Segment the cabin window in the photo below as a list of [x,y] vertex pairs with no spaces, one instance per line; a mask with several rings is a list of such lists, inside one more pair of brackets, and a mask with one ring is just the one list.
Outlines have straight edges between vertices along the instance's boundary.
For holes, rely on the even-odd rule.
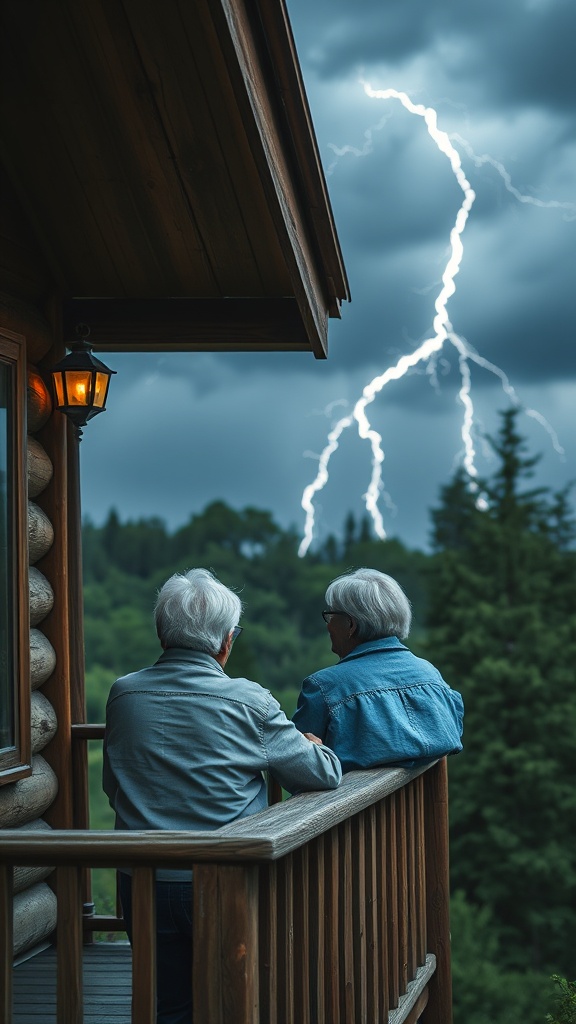
[[24,406],[25,392],[24,349],[21,339],[0,335],[0,783],[10,781],[29,773],[30,750],[28,625],[26,533],[26,505],[24,489],[25,456],[24,431]]

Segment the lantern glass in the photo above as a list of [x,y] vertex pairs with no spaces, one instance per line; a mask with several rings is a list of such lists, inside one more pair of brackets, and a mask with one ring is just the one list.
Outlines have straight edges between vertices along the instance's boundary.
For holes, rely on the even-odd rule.
[[103,409],[105,404],[108,387],[110,378],[108,373],[97,372],[95,376],[96,376],[94,392],[93,404],[96,408]]
[[59,408],[63,407],[66,403],[65,399],[63,375],[62,371],[54,371],[52,375],[56,396],[56,403]]

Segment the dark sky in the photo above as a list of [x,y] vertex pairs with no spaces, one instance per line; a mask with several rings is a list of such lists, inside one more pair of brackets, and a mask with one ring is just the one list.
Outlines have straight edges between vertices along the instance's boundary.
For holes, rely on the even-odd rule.
[[[218,497],[239,508],[249,504],[272,510],[279,523],[303,530],[302,491],[314,479],[326,436],[338,418],[351,412],[365,385],[433,335],[434,306],[450,251],[450,235],[463,197],[446,156],[438,152],[421,117],[408,113],[397,100],[370,99],[360,82],[407,93],[413,103],[436,109],[439,128],[450,136],[476,198],[462,235],[464,253],[447,311],[454,331],[507,376],[520,405],[538,415],[521,415],[520,424],[534,452],[543,452],[536,482],[558,487],[576,476],[575,408],[576,258],[576,4],[571,0],[435,0],[289,0],[289,9],[351,289],[352,303],[343,305],[342,321],[330,321],[329,360],[321,362],[306,354],[235,355],[110,355],[106,360],[115,370],[106,413],[87,426],[81,448],[84,513],[100,523],[113,504],[124,518],[158,515],[175,527]],[[386,385],[369,408],[370,421],[383,438],[383,494],[379,502],[387,533],[419,548],[427,545],[430,509],[463,455],[461,385],[456,349],[446,341],[437,359]],[[316,537],[339,529],[348,510],[361,516],[371,472],[371,449],[352,426],[329,463],[330,479],[316,499]],[[470,363],[478,473],[491,471],[485,436],[497,430],[498,412],[513,400],[492,372]]]

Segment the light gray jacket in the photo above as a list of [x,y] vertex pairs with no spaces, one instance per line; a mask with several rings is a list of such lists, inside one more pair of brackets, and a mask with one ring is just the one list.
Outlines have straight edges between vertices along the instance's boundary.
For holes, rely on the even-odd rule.
[[[341,763],[331,750],[308,741],[288,719],[270,692],[248,679],[228,677],[215,659],[203,652],[172,648],[165,651],[154,665],[121,678],[114,683],[107,703],[104,751],[103,787],[116,814],[116,828],[123,830],[157,829],[214,830],[227,823],[266,808],[267,792],[262,772],[268,770],[289,793],[336,788],[341,780]],[[184,877],[171,871],[157,874],[159,878]]]

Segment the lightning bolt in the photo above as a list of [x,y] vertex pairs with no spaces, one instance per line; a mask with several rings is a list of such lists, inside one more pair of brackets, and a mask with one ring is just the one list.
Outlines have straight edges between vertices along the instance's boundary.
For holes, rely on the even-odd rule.
[[521,193],[512,183],[511,175],[501,163],[488,154],[476,155],[469,142],[461,137],[458,133],[452,133],[449,138],[458,143],[466,152],[478,168],[487,164],[491,166],[497,171],[504,183],[505,187],[520,203],[529,204],[537,207],[550,209],[554,208],[566,210],[566,220],[572,220],[576,218],[576,204],[572,202],[564,202],[556,200],[542,200],[536,197]]
[[[382,489],[382,465],[384,458],[381,435],[371,426],[366,413],[367,407],[390,381],[399,379],[419,363],[426,361],[433,382],[435,378],[436,358],[447,340],[457,350],[461,382],[458,396],[464,410],[461,432],[464,449],[463,463],[469,478],[471,492],[478,491],[475,452],[472,433],[474,417],[471,389],[470,360],[499,378],[504,391],[515,405],[520,406],[519,398],[506,375],[499,367],[482,357],[462,338],[454,332],[448,316],[447,303],[456,290],[455,281],[463,256],[462,236],[476,195],[463,170],[460,155],[450,140],[457,139],[478,165],[489,163],[497,169],[509,190],[521,201],[540,206],[557,207],[576,211],[576,204],[546,202],[522,195],[513,185],[506,169],[488,156],[476,157],[468,143],[459,136],[450,135],[438,128],[436,110],[413,102],[407,94],[394,89],[376,90],[367,82],[361,82],[367,97],[384,100],[397,99],[407,111],[423,119],[429,134],[439,150],[446,156],[463,195],[463,199],[450,234],[450,248],[448,260],[441,279],[442,285],[434,304],[433,334],[408,355],[402,356],[397,363],[366,385],[351,414],[340,418],[327,436],[327,443],[320,455],[316,477],[304,490],[301,503],[305,513],[304,533],[298,552],[300,558],[305,555],[313,539],[315,516],[314,498],[329,480],[328,468],[331,457],[337,449],[342,433],[356,422],[359,436],[370,443],[372,455],[372,474],[364,499],[378,538],[385,539],[386,533],[378,502]],[[372,135],[385,124],[386,117],[365,133],[365,143],[363,149],[347,146],[341,148],[331,147],[338,157],[348,154],[365,157],[372,149]],[[535,419],[548,431],[555,449],[560,455],[564,452],[552,427],[536,410],[529,409],[525,412]],[[485,498],[479,493],[476,501],[479,508],[486,508]]]

